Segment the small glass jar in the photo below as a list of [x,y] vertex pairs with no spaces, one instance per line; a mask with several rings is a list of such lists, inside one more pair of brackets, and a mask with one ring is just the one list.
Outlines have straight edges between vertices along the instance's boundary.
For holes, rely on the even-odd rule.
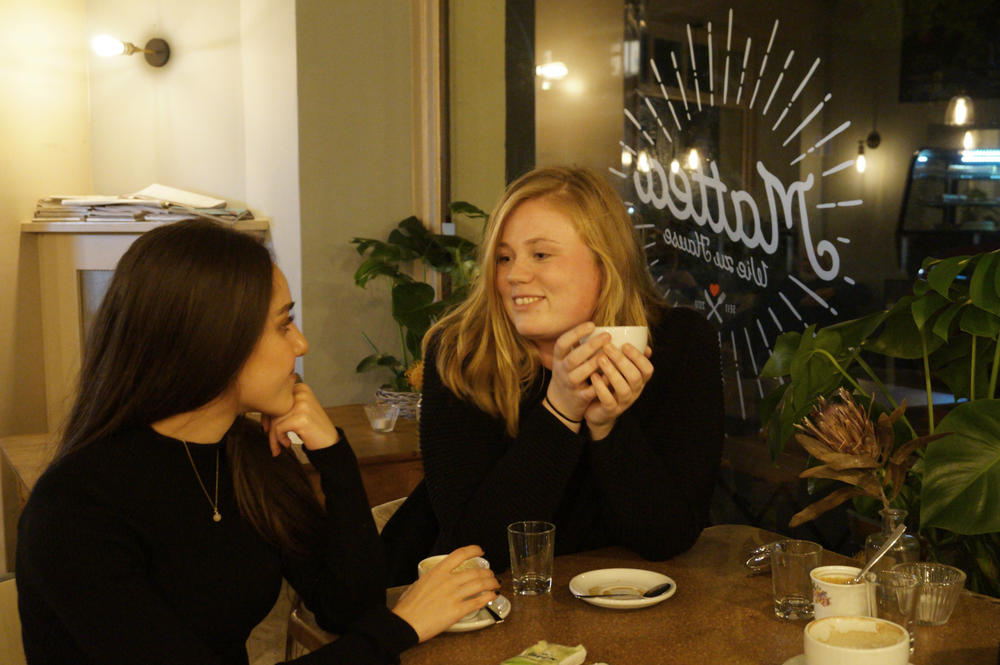
[[[920,560],[920,547],[919,540],[915,535],[904,532],[900,538],[871,570],[876,572],[885,569],[891,569],[895,564],[907,562],[915,562]],[[865,544],[865,562],[869,561],[898,525],[903,524],[908,513],[902,509],[882,509],[880,513],[882,521],[881,532],[867,536]]]

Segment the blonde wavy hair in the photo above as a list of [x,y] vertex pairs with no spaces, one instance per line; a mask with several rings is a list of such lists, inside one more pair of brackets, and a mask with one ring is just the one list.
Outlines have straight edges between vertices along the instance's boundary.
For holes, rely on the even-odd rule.
[[602,283],[592,320],[598,325],[654,325],[664,304],[648,272],[643,251],[621,199],[606,180],[590,169],[570,167],[549,167],[534,170],[518,178],[508,186],[489,219],[479,251],[480,274],[467,299],[433,326],[423,339],[425,355],[430,344],[436,349],[436,367],[444,385],[458,396],[494,417],[502,416],[509,434],[516,435],[519,422],[519,406],[524,390],[533,382],[541,367],[540,357],[535,345],[519,334],[508,316],[498,292],[496,250],[506,222],[518,206],[526,201],[543,198],[569,217],[576,231],[592,253],[601,271]]

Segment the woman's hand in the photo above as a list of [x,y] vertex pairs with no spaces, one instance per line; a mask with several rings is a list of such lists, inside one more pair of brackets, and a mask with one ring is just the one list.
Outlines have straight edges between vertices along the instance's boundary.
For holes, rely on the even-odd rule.
[[409,624],[417,634],[421,643],[430,639],[455,623],[464,616],[480,608],[497,597],[496,589],[500,586],[490,569],[476,568],[454,573],[450,572],[467,559],[484,554],[482,549],[474,544],[455,550],[433,568],[406,589],[392,611]]
[[595,325],[591,322],[585,322],[576,326],[563,334],[557,339],[553,348],[552,365],[552,376],[546,396],[550,405],[567,419],[582,421],[586,410],[596,396],[596,391],[589,380],[590,376],[599,370],[598,355],[601,349],[610,339],[610,335],[604,332],[580,344],[582,338],[593,332]]
[[321,406],[312,390],[304,383],[296,383],[293,388],[293,406],[288,412],[280,416],[263,415],[261,421],[263,426],[269,437],[270,448],[273,456],[279,455],[282,447],[288,448],[292,442],[288,435],[292,431],[300,438],[307,449],[315,450],[327,447],[339,442],[339,436],[335,427]]
[[644,354],[627,342],[620,350],[611,344],[606,344],[595,359],[600,371],[590,375],[590,383],[594,388],[596,397],[585,410],[584,415],[592,440],[602,440],[611,430],[618,417],[636,401],[653,373],[653,366],[649,360],[652,350],[647,346]]

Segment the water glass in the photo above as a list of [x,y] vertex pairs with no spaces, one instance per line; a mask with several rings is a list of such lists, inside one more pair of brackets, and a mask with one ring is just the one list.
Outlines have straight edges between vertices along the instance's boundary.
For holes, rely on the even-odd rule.
[[507,526],[513,591],[519,595],[538,595],[551,591],[553,567],[555,525],[545,521],[518,521]]
[[784,540],[773,543],[771,559],[774,611],[777,616],[783,619],[809,619],[813,617],[813,590],[810,575],[811,570],[819,566],[823,549],[821,545],[810,541],[800,540]]
[[910,655],[914,653],[916,626],[914,615],[918,594],[918,580],[915,575],[904,571],[890,569],[867,573],[866,577],[873,595],[871,602],[871,615],[897,624],[907,630],[909,637],[909,645]]
[[392,432],[399,414],[399,407],[392,404],[382,403],[380,404],[368,404],[364,406],[364,410],[371,427],[374,431],[382,433]]
[[947,622],[958,600],[966,579],[966,574],[958,568],[944,564],[929,562],[909,562],[895,565],[892,570],[914,574],[918,581],[918,590],[915,613],[916,622],[920,625],[941,625]]

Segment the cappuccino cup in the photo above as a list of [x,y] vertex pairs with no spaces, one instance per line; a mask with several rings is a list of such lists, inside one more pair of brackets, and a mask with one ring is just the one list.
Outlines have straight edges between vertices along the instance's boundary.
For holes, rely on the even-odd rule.
[[860,572],[860,568],[849,566],[831,565],[813,568],[810,573],[813,591],[813,601],[814,619],[820,619],[832,616],[871,616],[870,584],[863,580],[857,583],[853,582],[854,577]]
[[596,327],[594,331],[589,335],[580,341],[585,342],[592,337],[603,333],[607,333],[611,335],[611,344],[620,349],[625,343],[629,343],[642,353],[645,351],[648,339],[648,328],[644,326],[608,326],[604,327]]
[[858,616],[832,616],[810,622],[804,630],[804,654],[806,665],[909,665],[909,637],[907,631],[897,624],[878,618]]

